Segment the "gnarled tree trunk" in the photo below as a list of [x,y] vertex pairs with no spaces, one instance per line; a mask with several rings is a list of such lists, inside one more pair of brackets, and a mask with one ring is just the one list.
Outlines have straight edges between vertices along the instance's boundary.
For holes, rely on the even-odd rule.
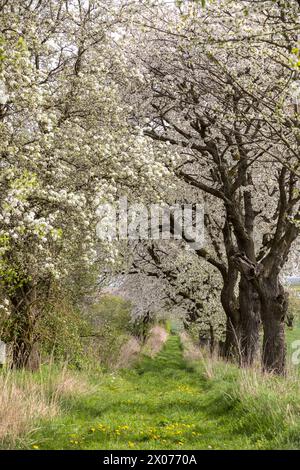
[[240,267],[242,274],[258,293],[260,302],[260,312],[264,335],[263,341],[262,360],[263,370],[281,375],[285,374],[286,351],[285,342],[285,318],[287,313],[288,303],[288,295],[285,291],[279,279],[280,263],[283,264],[282,260],[277,261],[275,252],[274,256],[269,255],[264,264],[256,264],[239,255],[236,260]]
[[12,315],[12,324],[10,341],[12,344],[12,366],[18,369],[26,367],[35,341],[34,331],[36,319],[36,311],[37,291],[36,286],[29,283],[25,283],[14,291],[11,297],[11,302],[13,306]]
[[259,297],[252,284],[242,276],[239,285],[239,296],[237,300],[233,290],[225,284],[222,291],[221,298],[222,305],[227,317],[225,344],[221,355],[226,358],[236,358],[241,366],[251,366],[257,356],[259,348],[259,335],[261,323],[260,318],[260,302]]
[[258,354],[259,348],[259,336],[261,323],[260,314],[260,300],[257,291],[249,281],[242,275],[239,285],[239,296],[240,318],[240,358],[242,366],[251,366]]

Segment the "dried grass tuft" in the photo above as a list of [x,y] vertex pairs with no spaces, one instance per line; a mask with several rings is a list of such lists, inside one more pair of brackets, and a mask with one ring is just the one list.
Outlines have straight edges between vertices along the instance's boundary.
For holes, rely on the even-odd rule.
[[5,443],[5,447],[13,447],[19,437],[33,430],[38,420],[43,419],[51,419],[60,414],[62,398],[87,393],[90,389],[89,384],[78,374],[72,372],[64,368],[60,371],[52,371],[51,368],[45,372],[41,370],[34,374],[27,371],[2,371],[0,375],[0,445]]
[[119,356],[117,361],[115,365],[115,368],[119,369],[120,368],[124,368],[128,367],[133,364],[133,362],[137,360],[138,357],[141,350],[141,345],[139,341],[135,338],[131,337],[121,348]]
[[143,353],[151,357],[152,358],[156,356],[160,351],[165,343],[168,337],[168,334],[166,330],[162,326],[156,325],[156,326],[152,327],[149,333],[149,335],[148,339],[147,339],[143,349]]

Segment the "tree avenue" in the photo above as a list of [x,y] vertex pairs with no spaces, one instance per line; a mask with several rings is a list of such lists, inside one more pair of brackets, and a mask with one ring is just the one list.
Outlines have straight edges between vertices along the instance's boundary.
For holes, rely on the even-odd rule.
[[[276,2],[223,2],[207,2],[205,9],[197,2],[178,2],[176,7],[158,3],[153,9],[146,8],[137,12],[130,42],[130,49],[135,37],[137,46],[132,55],[132,63],[139,65],[144,77],[144,84],[135,90],[136,99],[135,116],[144,126],[145,134],[158,141],[166,142],[180,153],[181,159],[175,172],[177,178],[207,194],[210,199],[219,232],[216,237],[213,225],[207,232],[212,232],[211,243],[215,253],[211,255],[205,250],[199,250],[198,255],[203,257],[220,271],[223,281],[221,300],[228,319],[228,343],[238,342],[243,363],[251,364],[258,348],[260,320],[263,325],[263,368],[283,374],[285,367],[284,320],[286,315],[288,300],[280,279],[280,274],[299,232],[299,106],[295,98],[292,86],[299,75],[299,2]],[[139,47],[144,38],[148,47]]]
[[[92,272],[95,285],[100,271],[125,274],[131,292],[138,277],[147,287],[151,279],[156,279],[157,296],[153,309],[182,309],[187,326],[196,322],[211,332],[211,349],[217,344],[215,332],[226,324],[221,353],[228,359],[238,359],[240,366],[250,366],[261,353],[263,371],[286,374],[285,326],[289,298],[281,279],[288,262],[297,257],[300,225],[299,157],[300,129],[300,4],[297,0],[235,1],[181,1],[25,0],[0,0],[0,190],[0,255],[2,339],[12,345],[14,366],[23,368],[41,334],[39,323],[50,313],[53,297],[61,295],[84,273]],[[97,206],[107,203],[114,205],[123,194],[129,201],[204,204],[205,245],[197,248],[185,233],[181,242],[141,241],[136,242],[99,241],[96,235]],[[136,312],[136,319],[151,310],[145,294]]]

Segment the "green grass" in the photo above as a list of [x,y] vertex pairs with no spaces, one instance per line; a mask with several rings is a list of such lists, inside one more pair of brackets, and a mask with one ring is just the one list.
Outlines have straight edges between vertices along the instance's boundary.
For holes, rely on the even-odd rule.
[[[191,366],[184,361],[179,337],[171,334],[164,348],[155,359],[144,357],[136,367],[130,370],[124,370],[115,374],[106,374],[94,379],[94,393],[64,403],[65,411],[59,418],[39,424],[39,428],[24,441],[22,446],[27,448],[52,449],[206,449],[257,449],[297,447],[300,434],[297,426],[292,429],[286,419],[286,404],[277,410],[274,401],[278,400],[278,394],[273,384],[269,391],[268,385],[258,388],[259,398],[251,393],[243,398],[240,388],[241,372],[236,367],[219,363],[215,365],[214,377],[207,379],[202,365]],[[297,390],[293,399],[297,400]]]
[[297,296],[291,294],[293,294],[300,291],[300,286],[294,286],[290,290],[290,307],[294,316],[294,323],[292,328],[287,328],[286,333],[287,346],[288,356],[290,357],[294,350],[295,352],[295,347],[292,343],[300,340],[300,298]]
[[300,320],[298,319],[294,322],[293,328],[287,328],[286,335],[287,346],[288,352],[288,354],[289,356],[292,351],[292,345],[293,341],[300,340]]

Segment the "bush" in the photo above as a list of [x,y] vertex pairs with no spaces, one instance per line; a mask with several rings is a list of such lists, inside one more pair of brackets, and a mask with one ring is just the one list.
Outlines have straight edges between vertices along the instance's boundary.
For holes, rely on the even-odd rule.
[[48,312],[40,321],[38,326],[39,342],[39,349],[43,356],[51,356],[54,360],[59,362],[63,361],[67,361],[69,365],[80,367],[86,358],[84,344],[84,338],[90,334],[91,330],[91,326],[86,319],[83,318],[82,313],[79,309],[73,306],[65,299],[48,311]]
[[131,316],[131,303],[119,297],[110,295],[106,295],[101,298],[99,302],[92,306],[87,313],[87,318],[92,327],[93,332],[87,340],[86,344],[90,355],[103,366],[107,367],[115,364],[118,359],[119,353],[123,345],[130,337],[132,333]]

